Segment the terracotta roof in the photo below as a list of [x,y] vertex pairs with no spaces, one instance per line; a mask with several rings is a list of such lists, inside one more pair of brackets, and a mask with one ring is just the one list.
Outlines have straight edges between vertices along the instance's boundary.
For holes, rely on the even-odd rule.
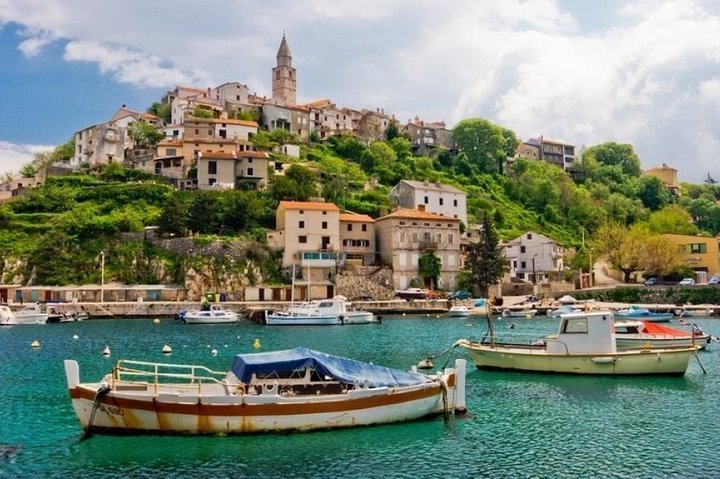
[[374,221],[370,216],[363,214],[349,213],[341,213],[339,217],[339,221],[352,222],[365,222],[369,223]]
[[212,119],[211,122],[214,123],[221,123],[246,126],[258,128],[258,123],[253,121],[242,120],[236,119]]
[[279,205],[279,209],[281,207],[287,210],[312,210],[323,211],[321,210],[330,211],[339,211],[339,209],[336,205],[332,203],[318,202],[310,202],[288,201],[281,201]]
[[165,140],[161,140],[158,144],[158,146],[182,146],[183,142],[182,140],[178,140],[169,139]]
[[411,180],[400,180],[403,182],[417,189],[422,189],[434,191],[441,191],[455,193],[459,193],[465,195],[465,192],[451,185],[443,184],[439,183],[427,182]]
[[409,209],[401,208],[385,216],[376,219],[377,222],[385,219],[396,218],[418,219],[425,220],[436,220],[455,221],[460,222],[459,218],[453,218],[425,211],[421,211],[416,209]]
[[661,165],[663,166],[648,168],[650,169],[645,170],[646,174],[648,172],[662,171],[666,171],[670,170],[674,171],[678,171],[678,170],[667,165]]
[[236,157],[234,152],[199,152],[198,155],[199,158],[212,159],[231,159],[235,161]]
[[269,157],[268,156],[267,152],[261,151],[254,151],[250,150],[252,151],[238,151],[235,153],[238,158],[255,158],[266,159]]

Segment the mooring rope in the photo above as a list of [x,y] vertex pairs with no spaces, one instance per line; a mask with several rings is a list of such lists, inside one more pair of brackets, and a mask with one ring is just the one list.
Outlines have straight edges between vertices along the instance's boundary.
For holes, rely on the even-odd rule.
[[93,424],[96,412],[99,407],[101,397],[105,395],[109,392],[111,388],[108,384],[102,384],[100,388],[96,392],[93,402],[93,407],[90,416],[87,428],[85,429],[85,433],[82,439],[89,439],[92,435],[92,431],[91,431]]

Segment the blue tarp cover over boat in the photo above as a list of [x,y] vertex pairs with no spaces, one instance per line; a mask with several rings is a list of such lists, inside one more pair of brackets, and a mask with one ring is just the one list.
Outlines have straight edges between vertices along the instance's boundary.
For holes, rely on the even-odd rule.
[[246,383],[250,381],[254,372],[259,376],[266,376],[275,373],[279,374],[294,371],[302,372],[308,367],[312,368],[324,377],[330,378],[345,384],[361,384],[370,387],[389,387],[406,386],[425,383],[429,381],[428,377],[422,374],[399,370],[323,353],[300,347],[294,349],[263,353],[245,354],[236,355],[232,365],[231,370],[237,378]]

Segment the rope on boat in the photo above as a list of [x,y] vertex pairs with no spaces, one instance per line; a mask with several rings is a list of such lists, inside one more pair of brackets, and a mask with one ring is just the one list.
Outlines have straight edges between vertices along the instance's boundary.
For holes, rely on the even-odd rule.
[[442,392],[443,410],[443,416],[444,422],[448,422],[450,418],[450,415],[448,401],[448,389],[447,385],[444,381],[440,381],[441,388]]
[[707,373],[697,354],[693,354],[698,363],[701,368],[701,369],[703,372],[703,374],[707,374]]
[[92,428],[96,412],[99,407],[101,397],[107,394],[111,389],[108,383],[103,383],[100,387],[96,392],[93,402],[93,405],[88,424],[87,428],[85,429],[85,433],[82,439],[89,439],[92,435]]

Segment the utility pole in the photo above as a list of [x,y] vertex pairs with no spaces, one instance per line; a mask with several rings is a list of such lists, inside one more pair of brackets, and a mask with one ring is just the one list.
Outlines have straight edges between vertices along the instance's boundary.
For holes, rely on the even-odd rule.
[[104,273],[105,255],[104,251],[101,251],[101,275],[100,302],[104,302]]

